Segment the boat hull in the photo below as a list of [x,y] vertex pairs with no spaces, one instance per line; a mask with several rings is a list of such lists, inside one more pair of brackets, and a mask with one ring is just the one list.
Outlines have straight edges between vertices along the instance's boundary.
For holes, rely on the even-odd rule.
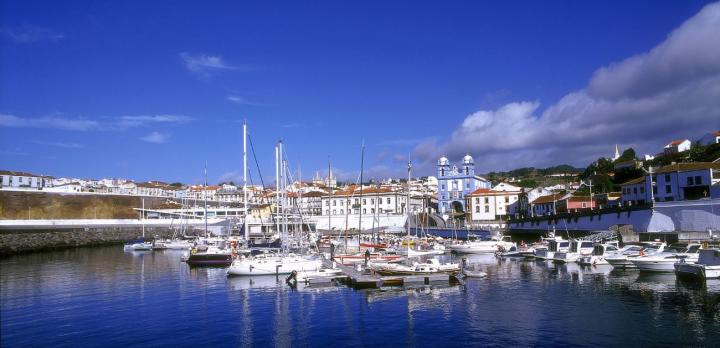
[[195,254],[189,256],[186,261],[187,264],[193,266],[229,266],[232,262],[232,256],[229,254]]
[[293,260],[289,261],[277,260],[244,260],[232,264],[226,273],[230,276],[272,275],[289,274],[295,271],[299,273],[302,272],[315,272],[323,266],[320,260]]

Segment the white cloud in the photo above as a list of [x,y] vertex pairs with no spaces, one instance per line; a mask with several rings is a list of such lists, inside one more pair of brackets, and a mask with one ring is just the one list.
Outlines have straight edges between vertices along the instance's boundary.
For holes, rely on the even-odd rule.
[[80,131],[99,130],[123,130],[128,128],[148,125],[167,124],[180,124],[189,122],[194,119],[188,116],[167,114],[155,115],[125,116],[118,117],[104,118],[103,122],[85,118],[76,118],[61,116],[46,116],[34,118],[30,117],[22,117],[6,114],[0,114],[0,127],[29,128],[49,128]]
[[122,116],[118,118],[117,126],[124,128],[140,126],[149,124],[166,123],[164,124],[177,123],[185,123],[189,122],[193,120],[193,118],[187,116],[179,115],[162,114],[160,115],[151,115],[129,116]]
[[207,77],[211,75],[211,73],[226,70],[242,70],[247,71],[256,69],[254,67],[242,65],[232,65],[226,62],[222,57],[210,55],[202,54],[193,55],[186,52],[180,53],[180,57],[183,61],[186,68],[190,71],[203,77]]
[[71,118],[59,116],[45,116],[37,118],[25,118],[7,114],[0,114],[0,127],[23,128],[51,128],[68,130],[83,131],[98,129],[101,125],[96,121],[83,118]]
[[141,138],[140,139],[146,142],[158,144],[162,144],[166,143],[169,139],[170,138],[170,134],[164,133],[162,133],[154,131]]
[[717,40],[720,35],[720,2],[707,6],[671,33],[665,41],[649,51],[599,69],[593,75],[586,88],[569,93],[554,104],[541,111],[538,101],[521,101],[508,103],[494,110],[481,110],[470,115],[455,129],[447,140],[429,139],[415,147],[415,154],[423,160],[425,169],[433,173],[435,162],[442,154],[457,160],[467,152],[474,156],[482,171],[509,169],[525,166],[544,166],[567,162],[578,165],[584,165],[600,156],[610,156],[616,142],[621,148],[633,147],[639,152],[657,153],[661,151],[663,145],[673,138],[696,138],[708,132],[720,129],[720,47]]
[[42,145],[44,145],[53,146],[62,148],[73,149],[83,148],[84,146],[81,144],[76,143],[56,142],[44,142],[40,141],[36,143]]
[[251,101],[250,101],[243,97],[235,95],[230,95],[226,97],[226,100],[240,105],[257,106],[263,106],[264,104]]
[[0,29],[0,34],[17,43],[29,43],[47,40],[50,41],[56,41],[64,39],[65,35],[46,28],[31,26],[21,26],[23,27],[11,28],[4,28]]

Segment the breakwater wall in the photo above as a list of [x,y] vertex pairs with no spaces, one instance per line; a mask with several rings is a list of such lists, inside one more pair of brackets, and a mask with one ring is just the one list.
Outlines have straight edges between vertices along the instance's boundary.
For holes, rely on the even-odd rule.
[[[142,227],[104,227],[70,228],[25,229],[5,230],[0,230],[0,257],[14,254],[86,246],[93,246],[115,244],[121,244],[136,239],[142,235]],[[173,235],[173,230],[167,227],[152,227],[144,229],[147,241],[156,238],[165,238]]]

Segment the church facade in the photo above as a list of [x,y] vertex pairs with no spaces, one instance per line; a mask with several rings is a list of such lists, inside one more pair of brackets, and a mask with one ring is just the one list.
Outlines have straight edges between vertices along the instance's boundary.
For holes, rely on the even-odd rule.
[[491,188],[491,183],[486,179],[479,176],[475,175],[475,166],[473,158],[469,155],[466,155],[459,166],[453,164],[445,157],[441,157],[438,161],[437,168],[438,190],[438,209],[441,215],[448,215],[453,212],[466,212],[466,203],[465,196],[480,188]]

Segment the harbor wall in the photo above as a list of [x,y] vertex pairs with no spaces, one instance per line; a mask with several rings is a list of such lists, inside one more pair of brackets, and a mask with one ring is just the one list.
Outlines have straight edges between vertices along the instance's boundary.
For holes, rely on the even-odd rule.
[[653,208],[638,210],[627,210],[611,212],[601,212],[590,214],[586,212],[558,217],[542,217],[509,223],[509,229],[516,232],[528,231],[545,231],[554,230],[585,231],[608,230],[614,226],[629,226],[635,234],[641,233],[645,234],[668,233],[676,234],[681,239],[720,238],[720,199],[706,199],[706,200],[671,202],[656,202]]
[[[57,249],[114,244],[121,244],[142,237],[142,227],[132,227],[108,227],[74,228],[27,229],[7,230],[0,230],[0,256],[5,256],[13,254]],[[151,227],[145,229],[146,240],[150,240],[156,237],[161,238],[171,237],[173,233],[172,229],[165,227]]]

